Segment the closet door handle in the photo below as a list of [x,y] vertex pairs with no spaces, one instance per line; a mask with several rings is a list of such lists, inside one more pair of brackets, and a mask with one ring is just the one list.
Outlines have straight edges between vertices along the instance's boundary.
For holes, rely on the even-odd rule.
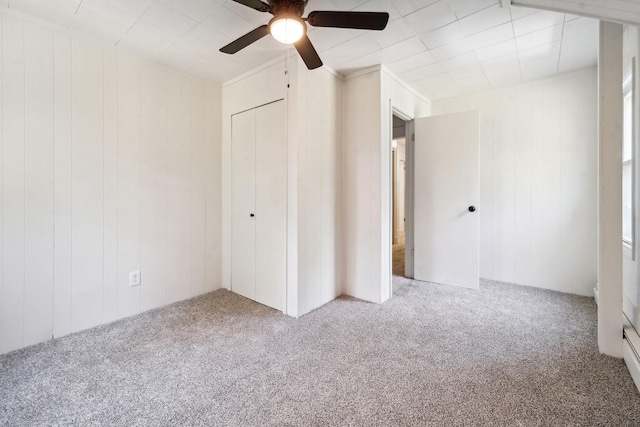
[[252,212],[250,215],[251,218],[255,217],[255,216]]

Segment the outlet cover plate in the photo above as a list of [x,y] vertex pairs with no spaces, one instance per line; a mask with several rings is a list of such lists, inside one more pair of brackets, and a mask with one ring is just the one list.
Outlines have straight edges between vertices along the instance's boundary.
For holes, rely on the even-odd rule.
[[135,272],[130,272],[129,277],[129,287],[138,286],[141,284],[141,275],[140,271],[133,271]]

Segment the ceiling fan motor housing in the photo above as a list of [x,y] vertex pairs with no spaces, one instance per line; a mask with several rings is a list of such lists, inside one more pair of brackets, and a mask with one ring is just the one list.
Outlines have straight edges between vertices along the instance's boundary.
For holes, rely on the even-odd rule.
[[309,0],[269,0],[270,11],[275,17],[286,15],[293,15],[299,18],[302,17],[305,8]]

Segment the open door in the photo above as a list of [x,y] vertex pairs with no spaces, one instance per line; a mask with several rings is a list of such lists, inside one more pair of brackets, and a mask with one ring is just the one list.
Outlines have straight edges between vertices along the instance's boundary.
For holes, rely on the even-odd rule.
[[479,111],[468,112],[415,119],[415,141],[413,148],[414,197],[413,234],[413,277],[418,280],[477,289],[479,285],[479,219],[478,215],[479,185]]

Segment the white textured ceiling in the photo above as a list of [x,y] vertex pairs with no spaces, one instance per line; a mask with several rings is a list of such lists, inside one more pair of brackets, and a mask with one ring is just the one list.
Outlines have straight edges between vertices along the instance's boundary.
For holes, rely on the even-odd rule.
[[[516,7],[502,8],[499,0],[310,0],[306,11],[327,10],[387,11],[390,15],[389,26],[382,32],[326,28],[311,28],[309,35],[325,64],[344,74],[366,67],[382,63],[429,99],[444,99],[501,87],[595,65],[597,60],[598,28],[596,20],[569,15]],[[122,49],[132,50],[178,69],[220,82],[224,82],[275,58],[285,56],[288,48],[267,36],[235,55],[221,54],[218,49],[256,27],[267,22],[272,15],[258,12],[229,0],[0,0],[0,4],[85,34],[93,36]]]

